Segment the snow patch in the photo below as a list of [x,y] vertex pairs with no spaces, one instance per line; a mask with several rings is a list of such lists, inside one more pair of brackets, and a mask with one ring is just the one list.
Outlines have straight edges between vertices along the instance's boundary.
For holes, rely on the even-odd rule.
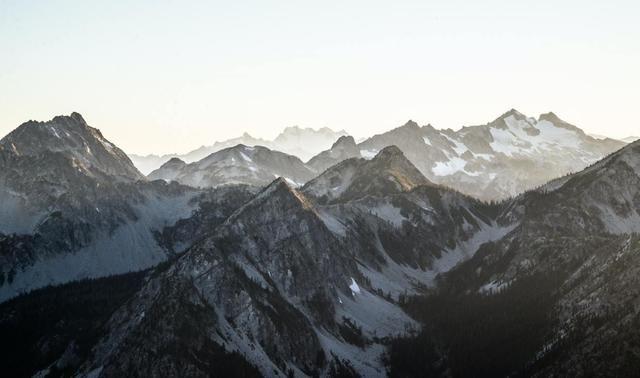
[[378,153],[380,151],[373,149],[362,149],[364,150],[360,150],[361,156],[366,159],[369,160],[373,159]]
[[458,156],[460,156],[465,153],[468,149],[467,146],[460,142],[452,138],[445,134],[442,135],[453,144],[454,144],[453,150],[455,151]]
[[455,157],[446,162],[437,162],[435,166],[431,169],[435,176],[446,176],[451,175],[457,172],[464,171],[464,166],[465,168],[467,162],[463,159],[458,157]]
[[239,153],[242,158],[246,161],[251,163],[253,162],[251,158],[249,157],[244,153],[240,151]]
[[479,292],[482,294],[494,294],[500,291],[502,288],[507,286],[507,283],[505,283],[501,281],[494,280],[480,287]]
[[[494,151],[504,154],[511,157],[517,154],[523,155],[542,154],[546,151],[553,150],[564,147],[572,150],[581,145],[580,139],[576,132],[572,130],[557,126],[546,120],[537,121],[534,119],[524,119],[520,120],[511,115],[504,119],[507,129],[490,128],[490,132],[493,138],[493,142],[490,145]],[[538,131],[538,135],[530,135],[527,130],[531,131],[533,129]],[[586,159],[585,163],[589,163],[590,159]]]
[[53,126],[49,126],[50,131],[53,133],[56,138],[61,139],[61,138],[57,131]]
[[352,291],[352,295],[359,294],[360,294],[360,288],[354,278],[351,278],[352,283],[349,286],[350,290]]

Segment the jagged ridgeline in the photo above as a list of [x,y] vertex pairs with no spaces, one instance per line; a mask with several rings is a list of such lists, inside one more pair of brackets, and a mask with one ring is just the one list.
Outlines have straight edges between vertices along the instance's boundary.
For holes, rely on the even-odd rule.
[[[180,219],[190,218],[200,207],[202,202],[225,202],[223,190],[206,192],[174,183],[168,184],[162,181],[149,181],[135,168],[125,153],[103,137],[100,131],[89,126],[79,114],[74,114],[57,117],[47,122],[28,121],[0,140],[0,301],[36,288],[84,278],[93,278],[149,268],[182,251],[188,238],[183,235],[180,245],[172,245],[172,241],[164,239],[160,244],[157,235]],[[237,202],[223,205],[216,210],[220,222],[237,206]]]
[[563,162],[578,170],[611,150],[616,141],[596,142],[550,113],[533,120],[511,110],[493,123],[452,132],[412,123],[358,143],[350,136],[337,137],[331,148],[304,162],[297,157],[265,146],[229,145],[194,162],[172,159],[148,177],[141,175],[124,153],[76,114],[43,122],[27,122],[0,141],[0,300],[0,329],[5,336],[0,371],[7,376],[297,376],[423,376],[602,375],[629,376],[639,367],[635,354],[638,296],[640,209],[640,144],[633,143],[582,170],[501,202],[485,202],[461,192],[489,193],[479,177],[498,177],[553,160],[561,138],[578,137]]
[[[551,113],[542,114],[537,118],[528,117],[513,109],[493,121],[480,126],[466,126],[457,131],[437,129],[430,125],[422,126],[412,121],[390,131],[364,139],[359,143],[343,132],[333,133],[328,129],[314,130],[310,129],[288,128],[274,142],[252,138],[248,135],[201,148],[185,155],[168,155],[157,158],[151,178],[173,180],[193,186],[210,187],[232,182],[239,182],[266,185],[276,176],[286,176],[294,185],[302,184],[332,166],[350,158],[359,157],[370,159],[387,146],[397,146],[425,177],[435,183],[445,185],[482,200],[503,200],[539,186],[555,178],[579,171],[625,145],[625,141],[593,137]],[[147,160],[132,155],[137,165],[149,172]],[[292,141],[296,141],[297,148],[292,148]]]

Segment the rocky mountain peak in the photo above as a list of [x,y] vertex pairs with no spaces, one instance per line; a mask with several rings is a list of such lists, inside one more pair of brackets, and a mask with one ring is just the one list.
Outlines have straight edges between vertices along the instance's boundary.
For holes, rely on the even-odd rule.
[[[66,125],[73,127],[74,126],[80,127],[81,126],[87,127],[88,125],[82,116],[82,115],[76,112],[72,112],[69,116],[62,115],[56,116],[51,121],[61,124]],[[42,122],[39,124],[43,124]]]
[[265,189],[262,195],[267,195],[282,199],[284,198],[287,201],[293,201],[293,202],[301,205],[306,208],[312,208],[311,204],[305,196],[292,187],[286,179],[282,177],[278,177]]
[[81,114],[77,112],[72,112],[69,117],[70,119],[74,120],[77,124],[87,126],[89,125],[87,123]]
[[380,179],[390,179],[392,176],[396,182],[401,186],[402,190],[409,190],[419,185],[428,184],[432,184],[411,162],[397,146],[393,145],[384,148],[370,161],[365,164],[366,168],[365,170],[375,175]]
[[526,119],[526,116],[517,110],[513,108],[503,114],[500,118],[504,118],[503,119],[508,117],[511,116],[515,117],[517,119]]
[[547,121],[552,123],[556,125],[560,124],[564,124],[568,123],[566,122],[560,118],[553,112],[548,112],[546,113],[541,114],[538,118],[539,121]]
[[494,127],[500,129],[508,129],[508,124],[507,126],[506,120],[512,117],[518,120],[525,120],[528,118],[517,110],[512,108],[488,124],[490,127]]
[[322,152],[309,160],[308,165],[313,168],[317,172],[321,172],[334,165],[346,159],[357,157],[361,157],[360,151],[353,137],[345,135],[338,138],[338,140],[334,142],[330,149]]
[[539,116],[539,120],[547,120],[551,122],[555,122],[553,121],[560,122],[564,122],[553,112],[546,112],[548,113],[544,113]]
[[49,154],[55,154],[65,157],[80,170],[90,175],[107,174],[126,180],[137,180],[145,178],[133,165],[125,153],[105,138],[99,130],[89,126],[80,114],[75,112],[68,116],[56,116],[52,120],[45,122],[30,121],[23,124],[3,138],[0,142],[3,151],[7,151],[15,156],[43,156]]
[[163,179],[169,181],[176,181],[185,185],[202,188],[234,184],[244,184],[262,187],[272,182],[275,177],[284,177],[293,185],[301,185],[313,177],[315,173],[312,169],[308,167],[297,157],[261,146],[248,146],[244,144],[236,144],[236,145],[217,151],[198,161],[187,164],[177,162],[173,164],[166,164],[149,174],[150,179]]
[[285,178],[278,177],[261,191],[251,200],[240,208],[231,216],[227,219],[226,224],[235,223],[242,219],[246,218],[250,220],[256,218],[255,211],[263,211],[259,209],[269,209],[269,214],[263,214],[260,216],[278,217],[301,207],[305,209],[312,209],[312,204],[304,195],[291,187]]
[[397,158],[406,160],[407,163],[411,164],[406,158],[404,154],[397,146],[393,145],[392,146],[388,146],[384,148],[375,156],[373,160],[378,160],[395,159]]
[[408,120],[402,127],[414,129],[419,129],[420,127],[417,122],[416,122],[412,120]]
[[352,158],[344,161],[326,170],[322,174],[305,185],[302,189],[302,193],[307,193],[322,202],[339,201],[346,201],[363,197],[367,195],[376,196],[384,196],[388,194],[408,191],[420,185],[432,184],[405,156],[397,146],[392,145],[384,148],[371,160]]
[[185,166],[187,163],[180,159],[181,158],[173,157],[163,165],[163,167],[167,166],[166,167],[170,166],[175,167]]
[[559,127],[573,131],[581,135],[582,136],[586,135],[583,130],[559,118],[556,114],[552,112],[548,112],[540,115],[537,121],[546,121],[552,123],[554,126]]
[[331,149],[349,147],[349,148],[354,147],[356,147],[356,143],[354,137],[349,135],[345,135],[338,138],[338,140],[332,145]]

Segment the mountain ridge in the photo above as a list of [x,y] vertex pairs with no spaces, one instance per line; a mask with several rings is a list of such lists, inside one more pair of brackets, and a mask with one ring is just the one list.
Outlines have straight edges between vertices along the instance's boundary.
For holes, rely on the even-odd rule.
[[69,116],[59,116],[47,122],[26,122],[0,141],[0,278],[0,301],[40,287],[86,278],[93,278],[149,268],[169,258],[176,249],[162,246],[157,236],[165,227],[190,216],[200,205],[201,191],[174,183],[150,182],[135,168],[125,153],[106,139],[99,130],[89,126],[79,113]]
[[295,156],[260,146],[249,147],[242,144],[237,145],[215,152],[196,162],[187,164],[177,158],[174,158],[148,175],[151,180],[162,179],[166,181],[176,181],[186,185],[202,188],[233,184],[247,184],[261,186],[268,184],[276,177],[286,177],[292,184],[301,185],[313,176],[314,172]]
[[210,146],[205,145],[184,154],[168,154],[160,155],[150,154],[146,155],[130,154],[131,159],[146,175],[158,168],[170,159],[176,157],[188,163],[196,162],[217,151],[240,144],[251,146],[261,146],[276,150],[296,156],[305,161],[324,150],[330,147],[333,142],[341,136],[347,135],[344,130],[336,131],[326,127],[317,129],[309,128],[302,128],[298,126],[289,126],[284,129],[272,140],[255,138],[245,131],[241,136],[222,141],[217,141]]
[[[484,125],[464,127],[456,131],[450,129],[438,130],[429,125],[422,127],[411,121],[398,128],[372,137],[358,144],[362,157],[371,158],[382,148],[388,145],[397,145],[428,179],[436,183],[448,186],[485,200],[498,200],[512,197],[525,190],[539,186],[556,177],[579,170],[622,147],[624,143],[610,139],[598,140],[587,135],[580,129],[562,120],[551,112],[542,114],[538,119],[530,118],[512,108],[494,120]],[[526,177],[520,173],[524,170],[528,171]]]

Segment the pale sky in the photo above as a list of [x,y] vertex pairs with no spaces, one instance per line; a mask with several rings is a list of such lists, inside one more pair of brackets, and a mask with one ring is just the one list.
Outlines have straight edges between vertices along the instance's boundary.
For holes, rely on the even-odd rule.
[[127,152],[142,153],[183,152],[246,132],[270,139],[286,126],[323,127],[346,130],[359,138],[386,131],[410,119],[444,129],[486,123],[513,107],[532,117],[549,110],[589,132],[618,137],[640,134],[640,93],[640,4],[637,0],[581,1],[458,1],[300,1],[56,1],[0,0],[0,137],[29,119],[43,120],[76,111]]

